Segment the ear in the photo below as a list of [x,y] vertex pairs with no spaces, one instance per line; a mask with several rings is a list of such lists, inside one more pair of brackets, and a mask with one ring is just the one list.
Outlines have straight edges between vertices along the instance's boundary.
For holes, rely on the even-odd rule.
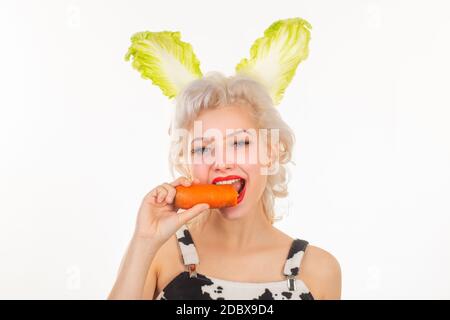
[[126,62],[133,56],[133,61],[132,66],[141,73],[142,78],[149,79],[162,90],[163,94],[170,98],[176,97],[181,90],[190,82],[203,76],[199,66],[201,64],[194,53],[191,45],[180,40],[180,32],[172,32],[168,31],[158,32],[150,32],[146,31],[135,33],[131,38],[132,43],[125,56]]
[[275,105],[279,104],[282,99],[285,90],[290,83],[300,62],[306,59],[309,53],[310,30],[312,27],[306,20],[299,18],[292,18],[274,22],[271,26],[264,31],[264,36],[256,40],[251,47],[250,52],[250,59],[243,58],[235,69],[237,73],[248,75],[261,83],[267,88],[272,99]]

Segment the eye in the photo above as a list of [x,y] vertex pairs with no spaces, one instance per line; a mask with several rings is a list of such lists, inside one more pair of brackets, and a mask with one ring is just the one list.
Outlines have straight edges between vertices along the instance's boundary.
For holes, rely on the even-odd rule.
[[203,146],[203,147],[196,148],[191,150],[191,153],[194,154],[202,154],[206,151],[204,150],[208,150],[211,148],[207,147]]
[[249,139],[245,139],[245,140],[236,141],[232,144],[235,146],[240,146],[249,145],[250,143]]

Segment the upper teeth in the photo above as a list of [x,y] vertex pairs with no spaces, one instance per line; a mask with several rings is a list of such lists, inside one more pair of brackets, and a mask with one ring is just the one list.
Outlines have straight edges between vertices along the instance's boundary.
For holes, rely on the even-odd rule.
[[236,182],[240,181],[240,179],[234,179],[230,180],[224,180],[216,182],[215,184],[232,184]]

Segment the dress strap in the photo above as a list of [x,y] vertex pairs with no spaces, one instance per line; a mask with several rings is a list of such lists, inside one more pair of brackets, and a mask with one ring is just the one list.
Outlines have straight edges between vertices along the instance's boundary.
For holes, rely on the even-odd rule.
[[196,270],[196,266],[199,262],[197,251],[193,240],[187,226],[184,223],[176,233],[183,260],[184,265],[187,266],[188,272],[189,270],[190,277],[196,277],[197,275]]
[[299,272],[301,262],[308,244],[308,241],[300,239],[294,239],[291,246],[285,263],[283,272],[286,277],[289,290],[294,291],[295,290],[296,278]]

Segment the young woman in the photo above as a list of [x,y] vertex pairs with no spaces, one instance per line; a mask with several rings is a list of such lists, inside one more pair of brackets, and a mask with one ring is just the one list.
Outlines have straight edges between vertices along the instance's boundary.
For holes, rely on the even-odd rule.
[[[295,138],[292,131],[281,117],[265,88],[258,82],[246,76],[226,77],[217,72],[213,72],[190,83],[178,97],[172,131],[184,129],[191,134],[181,142],[174,140],[172,146],[171,168],[177,170],[182,176],[174,181],[159,184],[144,197],[138,215],[135,232],[123,261],[115,284],[109,296],[112,299],[341,299],[341,273],[339,264],[332,254],[299,238],[294,239],[274,226],[276,216],[273,207],[275,198],[287,196],[287,171],[286,164],[290,161]],[[175,207],[176,185],[212,184],[217,183],[232,183],[240,194],[237,206],[211,210],[207,204],[198,204],[182,212]],[[243,161],[238,161],[237,153],[258,154],[257,149],[263,144],[267,145],[267,162],[261,161],[252,162],[247,155]],[[260,129],[278,129],[278,140],[274,143],[269,143],[272,139],[252,134]],[[190,150],[191,161],[178,161],[187,157],[186,153],[178,150]],[[213,136],[206,134],[214,130],[221,134]],[[196,133],[195,124],[201,124],[201,131]],[[220,144],[217,137],[223,137],[226,143]],[[195,138],[198,144],[193,143],[190,138]]]

